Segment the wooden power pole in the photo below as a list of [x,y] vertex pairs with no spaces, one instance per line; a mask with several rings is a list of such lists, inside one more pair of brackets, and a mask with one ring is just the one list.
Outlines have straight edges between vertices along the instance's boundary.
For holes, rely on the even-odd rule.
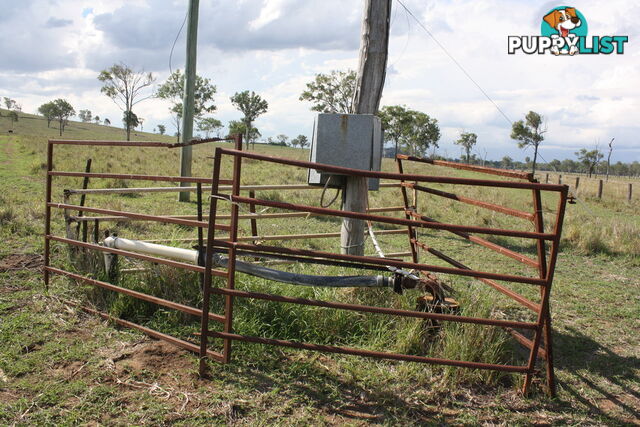
[[[365,0],[365,7],[361,33],[360,56],[356,87],[353,102],[353,113],[358,114],[377,114],[385,79],[387,60],[391,5],[391,0]],[[341,229],[341,250],[342,254],[364,255],[364,239],[365,221],[349,218],[344,218]],[[345,187],[343,191],[343,207],[344,211],[366,212],[368,187],[367,178],[359,177],[347,177]]]
[[[182,118],[182,142],[187,142],[191,140],[193,136],[194,102],[196,73],[197,39],[198,20],[199,0],[190,0],[188,14],[186,52],[185,75]],[[192,176],[191,172],[192,160],[192,146],[182,146],[181,151],[180,176],[184,177],[188,177]],[[190,193],[186,191],[179,193],[179,201],[187,203],[190,199]],[[184,182],[179,185],[185,187],[192,185]]]

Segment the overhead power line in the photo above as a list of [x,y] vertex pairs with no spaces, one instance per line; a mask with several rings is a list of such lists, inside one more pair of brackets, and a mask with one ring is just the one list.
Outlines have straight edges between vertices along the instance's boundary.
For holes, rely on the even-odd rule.
[[434,35],[413,13],[401,0],[396,0],[415,21],[432,39],[440,48],[454,63],[463,73],[480,91],[494,106],[501,114],[511,126],[513,122],[499,106],[477,82],[473,78],[466,70],[446,48]]

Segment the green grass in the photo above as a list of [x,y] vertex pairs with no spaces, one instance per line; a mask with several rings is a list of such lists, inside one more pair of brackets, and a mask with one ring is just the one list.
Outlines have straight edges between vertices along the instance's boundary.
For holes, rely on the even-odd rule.
[[[0,274],[0,424],[273,424],[453,424],[506,423],[621,424],[639,422],[639,317],[640,219],[638,201],[586,198],[568,209],[552,300],[559,396],[549,400],[536,382],[533,395],[525,399],[516,393],[522,377],[407,363],[397,363],[236,343],[231,365],[210,364],[211,379],[196,379],[197,357],[147,339],[132,331],[120,329],[65,304],[62,299],[85,299],[115,314],[191,340],[199,329],[197,319],[55,277],[50,293],[43,293],[40,272],[29,267]],[[526,355],[501,330],[449,322],[433,337],[421,321],[251,300],[237,299],[233,326],[238,333],[471,360],[523,363]],[[45,120],[21,118],[12,135],[0,136],[0,262],[19,257],[37,260],[42,248],[45,139],[57,137],[57,129],[47,129]],[[107,148],[56,147],[56,170],[83,170],[86,159],[93,158],[93,171],[178,175],[179,151],[167,149],[112,150]],[[283,285],[239,274],[237,288],[267,293],[414,309],[417,292],[398,295],[390,291],[314,289]],[[148,271],[121,275],[120,285],[199,306],[198,276],[146,264],[124,262],[121,267],[145,267]],[[465,315],[531,320],[532,316],[501,295],[470,279],[442,276],[454,289]],[[422,240],[476,269],[534,274],[513,261],[441,232],[421,232]],[[529,229],[528,223],[450,201],[422,195],[419,209],[430,217],[453,223]],[[176,193],[135,196],[88,195],[87,205],[157,214],[195,214],[195,203],[176,203]],[[243,164],[244,184],[302,183],[306,177],[305,171],[246,160]],[[119,221],[105,226],[127,238],[195,238],[195,231],[184,227]],[[259,221],[260,235],[337,231],[340,222],[314,218]],[[468,189],[459,193],[518,208],[529,208],[531,193]],[[122,129],[70,122],[64,138],[123,139]],[[320,191],[262,192],[257,197],[293,202],[318,203]],[[213,146],[207,144],[194,147],[194,176],[211,176]],[[277,266],[306,274],[354,274],[348,269],[300,265]],[[370,193],[370,206],[400,205],[399,194],[394,189]],[[408,251],[405,235],[379,236],[385,252]],[[262,145],[256,151],[304,160],[307,151]],[[54,264],[83,270],[88,266],[72,265],[65,245],[53,245]],[[336,251],[338,239],[290,242],[294,246]],[[158,184],[132,181],[90,181],[90,188],[151,186]],[[78,178],[60,178],[54,183],[54,201],[63,201],[62,190],[81,186]],[[535,248],[521,239],[497,238],[498,242],[534,256]],[[407,170],[438,175],[451,173],[444,168],[409,166]],[[544,197],[544,213],[549,219],[557,207],[555,197]],[[53,234],[66,235],[60,212],[54,216]],[[514,289],[536,299],[538,290],[528,285],[513,285]],[[222,300],[214,298],[211,311],[222,312]],[[442,261],[422,255],[423,261],[443,266]],[[224,161],[224,175],[230,177],[231,163]],[[241,234],[249,233],[249,222],[241,223]],[[385,160],[383,170],[394,170],[393,163]],[[159,135],[137,135],[141,138],[159,140]],[[366,253],[374,254],[373,246],[367,241]],[[220,343],[213,339],[212,349],[220,349]],[[449,192],[453,186],[436,186]],[[457,176],[478,176],[455,172]]]

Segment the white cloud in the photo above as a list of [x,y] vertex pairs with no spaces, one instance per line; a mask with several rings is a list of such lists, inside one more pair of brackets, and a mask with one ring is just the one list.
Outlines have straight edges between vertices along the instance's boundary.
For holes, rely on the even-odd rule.
[[[578,6],[587,18],[590,35],[622,34],[631,37],[625,55],[584,55],[571,58],[533,55],[506,55],[506,36],[539,33],[541,16],[556,3],[517,2],[512,0],[469,0],[438,2],[404,1],[411,10],[512,120],[520,119],[531,109],[546,116],[549,131],[542,147],[544,157],[572,155],[575,150],[615,136],[618,150],[613,160],[640,160],[640,149],[634,139],[640,132],[637,115],[640,105],[640,52],[634,47],[639,34],[640,4],[623,0],[600,1],[584,0]],[[168,75],[169,52],[186,11],[184,1],[134,0],[26,0],[19,2],[5,2],[0,19],[0,95],[17,98],[26,111],[35,111],[40,104],[56,97],[68,98],[77,109],[86,108],[118,124],[122,113],[108,98],[99,93],[98,70],[122,60],[135,68],[154,72],[162,82]],[[235,91],[254,90],[270,102],[270,110],[256,122],[264,135],[310,133],[313,117],[308,104],[298,101],[299,94],[316,73],[357,67],[362,2],[337,1],[245,0],[233,2],[200,1],[198,72],[218,85],[216,117],[226,122],[240,116],[228,99]],[[441,151],[456,155],[460,150],[451,143],[462,129],[478,133],[479,145],[488,149],[490,158],[525,156],[509,138],[509,126],[505,119],[425,31],[394,2],[387,79],[382,104],[404,104],[438,118],[442,130]],[[167,103],[156,99],[143,102],[136,109],[149,129],[159,123],[171,124]],[[173,68],[184,68],[184,29],[172,57]],[[513,19],[498,19],[505,10]],[[29,22],[29,31],[24,30],[24,22]]]

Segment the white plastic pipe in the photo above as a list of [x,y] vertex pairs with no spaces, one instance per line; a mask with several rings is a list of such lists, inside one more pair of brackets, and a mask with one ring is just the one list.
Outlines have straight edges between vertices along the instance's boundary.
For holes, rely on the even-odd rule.
[[165,257],[197,264],[198,262],[198,251],[194,250],[161,245],[111,236],[104,239],[104,245],[107,247],[140,253]]

